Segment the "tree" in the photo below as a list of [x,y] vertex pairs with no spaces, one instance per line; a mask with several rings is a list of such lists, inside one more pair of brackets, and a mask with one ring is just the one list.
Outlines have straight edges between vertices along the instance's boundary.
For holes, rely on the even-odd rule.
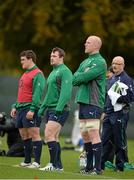
[[134,46],[134,13],[133,15],[134,7],[133,0],[104,0],[102,1],[98,0],[94,1],[84,0],[83,1],[79,0],[71,1],[73,0],[40,0],[36,1],[32,0],[5,0],[4,2],[0,1],[0,53],[0,63],[1,71],[11,70],[11,73],[20,71],[19,54],[23,49],[33,49],[37,54],[39,59],[38,62],[38,66],[44,71],[46,76],[50,73],[49,58],[51,50],[56,45],[66,50],[66,63],[74,72],[85,56],[84,51],[84,42],[88,35],[95,34],[100,36],[103,40],[102,55],[106,58],[109,65],[113,57],[117,55],[123,55],[127,62],[127,70],[133,75],[132,65],[134,64],[131,60],[134,56],[133,52]]

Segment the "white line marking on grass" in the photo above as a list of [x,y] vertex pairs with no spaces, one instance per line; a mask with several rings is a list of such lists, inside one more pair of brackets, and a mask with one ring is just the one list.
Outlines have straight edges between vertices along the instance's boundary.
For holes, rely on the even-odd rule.
[[1,166],[5,166],[14,167],[22,167],[19,165],[12,165],[4,163],[0,163]]
[[19,165],[12,165],[12,167],[22,167]]

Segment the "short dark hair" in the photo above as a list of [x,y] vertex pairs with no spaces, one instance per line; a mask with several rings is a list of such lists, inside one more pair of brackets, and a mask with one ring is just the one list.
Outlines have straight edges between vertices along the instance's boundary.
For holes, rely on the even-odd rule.
[[59,52],[59,57],[63,57],[64,59],[65,55],[65,51],[62,49],[58,47],[56,47],[52,49],[52,51],[53,53],[57,51]]
[[114,72],[112,67],[111,65],[108,69],[108,71],[112,72],[113,74]]
[[31,59],[30,58],[32,59],[34,63],[36,63],[37,57],[34,51],[32,50],[25,50],[20,53],[20,57],[25,56],[26,56],[27,59]]

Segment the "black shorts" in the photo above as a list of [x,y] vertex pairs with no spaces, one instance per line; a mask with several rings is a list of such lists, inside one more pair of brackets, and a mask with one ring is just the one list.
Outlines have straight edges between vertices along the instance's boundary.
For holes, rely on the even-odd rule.
[[41,122],[41,118],[39,117],[38,116],[38,111],[36,111],[35,110],[34,115],[32,120],[27,119],[26,116],[26,115],[29,110],[30,109],[21,109],[17,111],[16,118],[16,124],[17,128],[25,128],[36,127],[40,127]]
[[54,121],[59,123],[59,125],[60,123],[62,127],[65,123],[69,115],[69,111],[65,111],[65,110],[59,115],[57,115],[55,110],[50,110],[50,109],[46,111],[46,123],[49,121]]
[[102,108],[98,107],[93,105],[80,103],[79,106],[79,119],[100,119],[102,112],[103,112]]

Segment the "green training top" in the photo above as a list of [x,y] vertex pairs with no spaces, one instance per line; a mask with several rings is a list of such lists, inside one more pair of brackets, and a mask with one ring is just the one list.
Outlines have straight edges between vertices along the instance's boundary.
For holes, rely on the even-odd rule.
[[68,67],[66,65],[62,64],[58,65],[53,67],[53,70],[50,74],[47,80],[47,89],[45,98],[41,106],[39,111],[39,115],[43,115],[46,108],[50,109],[49,108],[53,109],[58,112],[62,112],[67,104],[71,97],[72,87],[72,74]]
[[106,63],[104,59],[100,54],[101,53],[96,53],[98,54],[93,54],[91,55],[81,63],[78,69],[75,73],[73,79],[73,85],[79,87],[76,96],[76,102],[79,103],[89,104],[97,106],[103,108],[105,99],[106,75],[106,71],[107,67]]
[[[12,105],[12,108],[20,109],[21,108],[30,108],[30,109],[33,113],[37,108],[38,110],[41,104],[42,96],[45,85],[45,78],[43,74],[39,72],[39,73],[36,74],[33,79],[33,85],[32,98],[32,102],[28,103],[30,102],[26,103],[20,103],[16,102],[16,103]],[[35,66],[30,69],[26,70],[26,72],[28,72],[38,67],[36,66]]]

